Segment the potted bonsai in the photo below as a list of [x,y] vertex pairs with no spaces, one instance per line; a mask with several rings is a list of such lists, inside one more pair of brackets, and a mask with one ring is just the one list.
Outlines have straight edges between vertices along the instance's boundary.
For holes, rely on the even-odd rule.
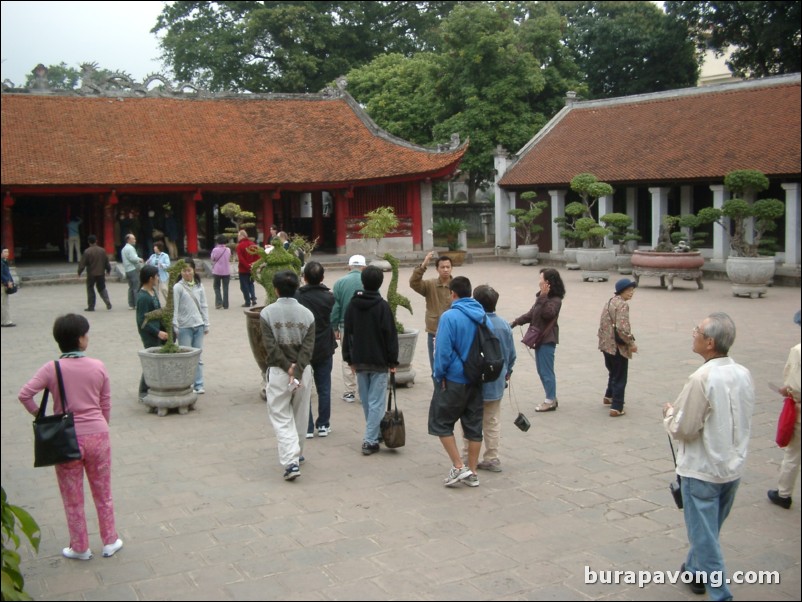
[[622,213],[611,213],[601,216],[600,220],[611,233],[611,237],[614,242],[618,244],[618,252],[616,258],[616,262],[619,274],[631,274],[632,270],[631,251],[629,245],[630,241],[640,241],[640,236],[637,230],[631,227],[633,221],[631,217]]
[[[399,261],[391,254],[386,252],[382,259],[390,264],[391,278],[388,289],[387,298],[396,327],[398,335],[399,353],[395,379],[397,384],[410,387],[414,384],[415,372],[412,366],[419,330],[415,329],[407,329],[397,320],[397,308],[400,306],[405,308],[412,314],[411,300],[399,293],[397,289],[399,274]],[[378,242],[388,233],[397,227],[397,218],[392,207],[380,207],[375,210],[367,213],[365,221],[361,223],[360,234],[365,238],[370,238],[376,240],[378,249]]]
[[459,266],[463,264],[466,252],[461,249],[461,244],[459,240],[459,236],[461,232],[467,230],[467,223],[462,219],[450,217],[444,217],[436,220],[433,227],[433,233],[438,236],[444,236],[446,239],[446,244],[449,258],[451,258],[453,266]]
[[[635,250],[631,259],[634,277],[637,283],[642,276],[651,276],[660,277],[660,286],[666,288],[666,278],[668,282],[668,291],[673,290],[674,277],[680,276],[684,279],[696,281],[698,289],[703,289],[701,268],[704,264],[704,259],[699,251],[692,247],[702,243],[707,233],[696,233],[694,229],[706,222],[703,218],[690,214],[678,217],[668,215],[663,217],[657,246],[651,251]],[[687,228],[687,233],[672,231],[680,224]]]
[[517,246],[517,251],[521,265],[537,265],[537,258],[539,251],[537,244],[540,234],[544,228],[536,222],[547,206],[547,201],[533,202],[537,194],[529,190],[521,195],[520,199],[530,204],[528,209],[518,208],[507,211],[509,215],[514,218],[509,225],[516,230],[516,234],[522,239],[523,243]]
[[[776,220],[783,215],[785,207],[781,200],[770,198],[757,200],[751,203],[745,200],[745,196],[761,192],[769,187],[769,179],[759,170],[734,170],[725,176],[724,185],[732,194],[732,198],[724,202],[721,208],[704,208],[699,214],[715,222],[730,233],[730,254],[726,263],[727,274],[732,283],[733,296],[747,295],[755,299],[765,294],[775,272],[775,261],[773,255],[773,238],[765,235],[777,229]],[[732,228],[726,223],[725,218],[729,218]]]
[[370,264],[378,267],[384,271],[389,271],[391,267],[390,263],[378,256],[379,246],[382,239],[388,234],[398,227],[398,219],[392,207],[378,207],[378,208],[365,214],[366,220],[359,223],[360,227],[359,234],[365,239],[372,239],[375,243],[375,250],[374,254],[376,259],[370,262]]
[[179,260],[166,269],[169,275],[167,300],[164,307],[145,314],[145,323],[154,320],[159,320],[168,336],[167,342],[163,345],[138,351],[146,383],[149,389],[142,402],[161,417],[166,415],[169,409],[177,408],[181,415],[194,408],[198,395],[192,390],[196,371],[202,350],[189,347],[181,347],[175,343],[173,326],[174,296],[173,287],[181,277],[181,272],[185,264],[183,260]]
[[581,202],[569,203],[565,209],[565,214],[576,218],[574,231],[577,238],[582,241],[583,246],[577,250],[577,260],[583,272],[582,277],[583,281],[605,281],[609,279],[609,270],[615,266],[615,254],[614,249],[604,249],[604,238],[610,234],[610,230],[600,225],[592,216],[592,210],[600,197],[612,195],[614,190],[609,184],[599,181],[595,175],[590,173],[580,173],[571,179],[570,188],[580,196]]

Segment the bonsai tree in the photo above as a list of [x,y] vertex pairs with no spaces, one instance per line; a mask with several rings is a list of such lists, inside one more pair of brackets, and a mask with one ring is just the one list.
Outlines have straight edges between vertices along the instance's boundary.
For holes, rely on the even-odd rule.
[[783,215],[785,207],[783,202],[777,199],[760,199],[751,204],[741,197],[751,192],[757,193],[770,187],[768,178],[759,170],[735,170],[725,176],[725,186],[733,193],[733,198],[723,203],[721,209],[711,207],[700,210],[699,215],[705,219],[717,223],[728,231],[728,227],[723,218],[729,218],[732,223],[730,242],[732,256],[749,257],[758,257],[760,246],[764,245],[766,251],[771,252],[770,246],[774,244],[774,238],[764,236],[777,228],[776,220]]
[[576,243],[580,241],[589,248],[601,248],[604,243],[604,238],[611,234],[610,230],[603,227],[593,218],[592,210],[601,196],[608,196],[613,194],[613,188],[608,183],[602,182],[592,173],[581,173],[572,178],[570,185],[571,189],[579,195],[582,200],[569,203],[565,208],[565,218],[555,218],[555,222],[561,225],[561,232],[563,237]]
[[226,228],[224,234],[228,235],[231,239],[236,239],[237,233],[242,229],[251,228],[255,227],[255,221],[256,217],[254,213],[249,211],[243,210],[237,203],[229,202],[224,205],[220,208],[220,212],[235,224],[235,226]]
[[630,251],[627,245],[628,241],[640,241],[640,235],[636,229],[631,228],[632,222],[632,218],[626,214],[618,213],[611,213],[601,216],[600,220],[611,233],[611,237],[619,246],[619,254],[629,254]]
[[523,239],[523,245],[527,245],[536,244],[543,227],[535,222],[543,212],[547,205],[546,201],[533,202],[536,197],[536,193],[529,191],[524,193],[520,196],[521,200],[529,202],[529,209],[516,208],[508,211],[508,214],[515,219],[509,223],[511,227],[515,228],[516,234]]
[[251,273],[253,280],[261,285],[266,293],[266,304],[270,304],[276,301],[277,297],[273,284],[273,278],[276,273],[287,270],[291,270],[300,276],[301,270],[301,261],[296,253],[297,247],[292,246],[297,242],[291,241],[290,246],[287,250],[281,245],[275,245],[269,254],[260,245],[253,245],[246,250],[250,253],[259,255],[259,259],[251,266]]
[[387,298],[396,327],[397,333],[405,333],[404,325],[397,320],[397,308],[400,306],[406,308],[411,315],[413,312],[410,300],[405,296],[399,293],[397,289],[399,274],[399,262],[391,253],[385,253],[384,259],[390,263],[391,267],[391,278],[388,289]]
[[467,229],[467,225],[464,220],[457,218],[446,217],[440,218],[434,223],[433,229],[433,233],[438,236],[446,236],[446,244],[449,251],[456,251],[460,249],[461,245],[459,241],[459,233]]
[[168,338],[166,343],[160,347],[159,353],[177,353],[181,351],[180,347],[174,340],[173,320],[174,312],[174,286],[181,277],[181,273],[186,263],[181,259],[174,263],[166,270],[169,275],[167,299],[164,306],[156,310],[146,313],[143,326],[153,320],[160,320],[163,329],[167,332]]

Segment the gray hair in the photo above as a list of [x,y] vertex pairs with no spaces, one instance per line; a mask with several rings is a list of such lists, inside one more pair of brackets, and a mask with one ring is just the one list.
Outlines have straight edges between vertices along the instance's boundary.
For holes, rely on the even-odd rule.
[[735,324],[728,314],[721,312],[716,312],[711,314],[707,318],[707,322],[703,334],[706,337],[713,339],[716,351],[727,354],[735,339],[736,331]]

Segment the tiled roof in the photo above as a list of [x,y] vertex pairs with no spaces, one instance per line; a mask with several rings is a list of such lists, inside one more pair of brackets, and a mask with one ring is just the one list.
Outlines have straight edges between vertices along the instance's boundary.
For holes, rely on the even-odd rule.
[[719,179],[733,169],[757,169],[770,176],[800,176],[800,76],[793,76],[597,101],[578,102],[565,109],[520,151],[521,157],[501,179],[500,185],[508,187],[564,185],[579,173],[590,172],[607,182],[651,182]]
[[2,182],[3,186],[128,185],[158,186],[181,185],[262,185],[326,183],[356,183],[360,181],[430,175],[456,165],[468,147],[441,152],[417,147],[378,133],[342,98],[225,99],[123,98],[2,94]]

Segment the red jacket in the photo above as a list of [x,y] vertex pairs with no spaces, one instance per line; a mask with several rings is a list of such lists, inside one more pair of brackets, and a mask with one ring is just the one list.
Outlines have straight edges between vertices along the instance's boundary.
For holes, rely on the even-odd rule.
[[250,274],[252,265],[259,259],[259,255],[254,253],[250,253],[246,250],[250,247],[256,247],[255,243],[249,239],[245,238],[240,241],[237,245],[238,273],[243,274]]

